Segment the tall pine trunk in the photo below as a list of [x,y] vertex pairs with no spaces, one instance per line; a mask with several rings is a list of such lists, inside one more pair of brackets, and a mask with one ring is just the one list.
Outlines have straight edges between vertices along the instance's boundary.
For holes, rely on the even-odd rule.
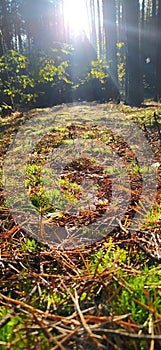
[[106,58],[109,63],[109,72],[112,79],[116,87],[117,85],[118,87],[117,67],[117,55],[116,57],[117,49],[117,39],[116,18],[116,1],[114,0],[104,0],[103,3],[103,16],[104,24],[105,38],[106,54]]
[[158,7],[157,20],[156,37],[157,44],[156,57],[156,85],[155,83],[156,89],[155,96],[155,100],[157,100],[157,101],[161,99],[161,0],[158,0]]
[[125,0],[124,3],[126,30],[126,43],[127,47],[126,68],[126,78],[127,82],[126,103],[130,105],[136,106],[140,106],[140,105],[143,100],[142,75],[141,72],[140,47],[139,40],[139,0],[135,0],[129,1],[130,0]]
[[12,49],[12,43],[13,35],[11,19],[10,8],[10,2],[7,0],[1,0],[1,32],[3,43],[3,50],[6,51]]
[[90,31],[90,41],[96,53],[97,51],[97,43],[96,28],[96,24],[95,7],[94,0],[90,0],[90,5],[89,10],[90,8],[89,14],[90,24],[91,22]]

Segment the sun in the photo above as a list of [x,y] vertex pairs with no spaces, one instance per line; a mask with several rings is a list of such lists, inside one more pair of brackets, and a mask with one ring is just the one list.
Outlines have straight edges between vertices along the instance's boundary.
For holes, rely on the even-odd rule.
[[72,35],[76,37],[83,33],[87,36],[89,37],[89,24],[88,13],[86,5],[86,2],[82,0],[65,0],[64,3],[64,14],[65,24],[66,26],[69,30]]

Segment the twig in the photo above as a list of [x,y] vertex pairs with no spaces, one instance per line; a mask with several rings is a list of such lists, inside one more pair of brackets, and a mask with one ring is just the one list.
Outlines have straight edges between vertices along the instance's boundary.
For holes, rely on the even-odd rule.
[[52,343],[54,340],[54,338],[50,332],[48,328],[48,327],[45,326],[42,320],[38,320],[40,319],[35,315],[37,314],[33,314],[33,318],[34,318],[36,322],[39,326],[42,331],[47,339],[48,339],[49,343]]
[[[153,337],[154,333],[154,325],[152,315],[150,312],[149,319],[149,332]],[[154,350],[155,342],[153,338],[151,341],[150,348],[150,350]]]
[[75,290],[75,299],[73,296],[70,291],[66,286],[63,281],[62,284],[63,286],[70,296],[74,303],[77,311],[80,317],[80,319],[84,328],[89,336],[89,337],[93,339],[93,340],[96,344],[98,347],[102,347],[102,346],[98,341],[96,338],[96,337],[92,332],[89,326],[86,322],[82,312],[79,305],[78,296],[76,289]]
[[116,330],[112,328],[110,329],[102,328],[98,328],[95,330],[92,331],[104,334],[106,333],[108,334],[112,334],[116,336],[122,336],[133,339],[140,340],[151,340],[149,341],[156,340],[161,340],[161,335],[157,335],[141,334],[136,334],[125,332],[120,330]]
[[116,220],[118,223],[123,232],[126,232],[124,233],[129,234],[129,232],[122,224],[120,219],[116,218]]
[[72,322],[77,325],[79,323],[74,320],[69,320],[68,317],[61,316],[57,315],[53,315],[51,314],[35,308],[30,305],[26,304],[25,302],[8,297],[0,293],[0,300],[3,299],[7,301],[7,303],[14,304],[18,307],[18,306],[29,310],[33,313],[35,314],[36,313],[42,315],[44,315],[44,317],[54,320],[64,321],[66,323],[70,323]]
[[[71,334],[68,334],[65,336],[64,337],[61,341],[59,341],[56,339],[54,340],[58,343],[52,348],[51,349],[51,350],[55,350],[59,349],[58,346],[62,348],[62,344],[64,343],[69,339],[76,333],[77,333],[79,328],[75,328],[72,332],[69,333]],[[63,349],[65,349],[64,346]]]
[[[15,306],[0,322],[0,329],[7,324],[10,320],[12,315],[14,315],[16,311],[17,312],[21,307],[20,303],[19,305]],[[24,300],[24,301],[29,302],[29,301],[34,294],[37,288],[37,285],[36,285],[29,294]],[[1,293],[0,295],[1,297]]]

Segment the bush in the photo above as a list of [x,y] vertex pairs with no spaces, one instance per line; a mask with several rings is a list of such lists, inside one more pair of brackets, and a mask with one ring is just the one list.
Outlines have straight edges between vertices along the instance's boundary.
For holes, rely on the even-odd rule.
[[68,98],[71,83],[68,72],[70,49],[66,46],[61,47],[59,46],[47,52],[39,51],[34,51],[27,55],[21,54],[15,50],[11,50],[0,58],[0,96],[1,94],[0,106],[1,110],[8,109],[16,109],[20,104],[23,106],[27,104],[31,107],[39,105],[44,106],[56,104],[61,102],[61,98]]
[[80,81],[80,83],[76,86],[75,97],[77,99],[91,101],[95,100],[101,102],[106,102],[110,100],[119,101],[119,91],[112,80],[108,72],[108,68],[109,68],[108,64],[104,62],[100,59],[96,61],[92,61],[91,64],[90,70],[86,76],[84,80]]

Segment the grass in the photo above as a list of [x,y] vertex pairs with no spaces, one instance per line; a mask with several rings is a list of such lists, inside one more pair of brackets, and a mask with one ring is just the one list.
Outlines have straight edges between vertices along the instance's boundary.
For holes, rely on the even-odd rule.
[[[47,109],[47,113],[56,113],[57,123],[36,145],[27,165],[25,178],[26,194],[38,212],[52,225],[74,229],[79,231],[79,227],[84,226],[85,235],[88,235],[89,222],[97,223],[110,205],[111,197],[111,178],[117,178],[121,172],[117,173],[116,168],[109,156],[109,167],[103,162],[108,152],[103,146],[108,139],[108,146],[123,159],[123,164],[128,165],[129,177],[132,191],[129,205],[127,210],[106,238],[91,245],[77,245],[73,247],[70,240],[66,250],[61,242],[56,245],[44,239],[37,239],[14,221],[5,201],[5,189],[1,185],[0,211],[0,349],[73,349],[128,349],[132,350],[161,349],[161,279],[160,264],[161,260],[160,247],[160,204],[161,194],[160,169],[157,174],[158,182],[157,195],[152,209],[146,213],[146,222],[135,230],[129,231],[135,208],[135,202],[139,203],[141,192],[140,171],[144,176],[145,169],[140,169],[135,161],[134,152],[129,148],[124,139],[105,128],[103,119],[99,124],[99,118],[105,118],[108,125],[108,111],[116,113],[116,107],[111,104],[99,106],[94,104],[86,108],[75,106],[70,110],[64,105],[63,110]],[[121,105],[117,107],[128,119],[137,122],[152,148],[155,162],[160,162],[159,130],[161,110],[159,105],[147,105],[140,109],[136,109]],[[16,114],[6,118],[1,118],[2,125],[0,152],[2,168],[6,150],[18,128],[19,123],[24,122],[26,118],[34,118],[39,111],[31,111],[25,115]],[[79,150],[79,146],[89,148],[88,157],[80,157],[72,162],[69,153],[71,145]],[[59,149],[66,151],[67,162],[63,163],[63,153],[59,163],[61,171],[59,177],[56,172]],[[91,142],[95,144],[97,157],[90,156]],[[157,125],[153,117],[155,111],[158,116]],[[75,121],[71,123],[71,112]],[[146,212],[143,205],[139,210]],[[47,159],[53,162],[51,168]],[[110,215],[114,215],[111,208]]]

